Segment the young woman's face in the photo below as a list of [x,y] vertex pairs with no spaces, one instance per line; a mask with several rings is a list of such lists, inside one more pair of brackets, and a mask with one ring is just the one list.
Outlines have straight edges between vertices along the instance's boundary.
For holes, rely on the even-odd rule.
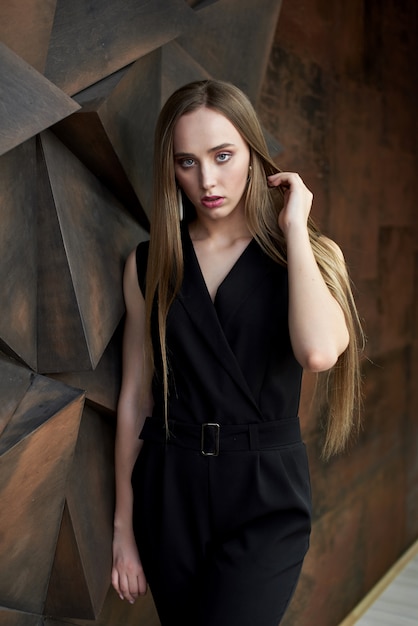
[[213,110],[203,107],[178,119],[174,131],[174,151],[175,173],[178,184],[195,207],[198,218],[218,219],[228,216],[237,209],[242,212],[244,208],[243,195],[246,187],[249,174],[250,154],[249,147],[229,120],[221,114]]

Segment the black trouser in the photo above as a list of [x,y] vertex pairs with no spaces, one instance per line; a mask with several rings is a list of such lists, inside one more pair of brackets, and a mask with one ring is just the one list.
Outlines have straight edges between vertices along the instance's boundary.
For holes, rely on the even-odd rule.
[[310,528],[310,487],[305,448],[301,442],[267,449],[222,450],[222,441],[219,456],[205,456],[198,450],[180,447],[177,441],[166,444],[146,440],[133,472],[134,504],[134,528],[143,565],[156,605],[163,626],[277,626],[285,611],[296,585],[304,556],[308,547]]

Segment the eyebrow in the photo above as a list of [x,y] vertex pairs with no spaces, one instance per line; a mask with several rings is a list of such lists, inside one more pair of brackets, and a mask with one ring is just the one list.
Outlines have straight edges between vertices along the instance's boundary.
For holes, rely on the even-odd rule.
[[[222,149],[225,149],[231,147],[235,147],[235,144],[231,143],[223,143],[208,150],[208,153],[212,153]],[[191,157],[195,155],[193,153],[179,152],[178,152],[174,154],[174,158],[181,157]]]

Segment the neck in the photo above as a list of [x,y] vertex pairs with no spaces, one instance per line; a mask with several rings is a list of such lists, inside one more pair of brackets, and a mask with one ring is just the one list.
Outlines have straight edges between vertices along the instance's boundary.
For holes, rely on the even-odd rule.
[[248,228],[245,217],[244,212],[234,212],[233,214],[221,219],[208,219],[197,217],[194,221],[190,223],[189,228],[190,235],[193,240],[203,240],[205,239],[234,241],[238,239],[251,238],[251,234]]

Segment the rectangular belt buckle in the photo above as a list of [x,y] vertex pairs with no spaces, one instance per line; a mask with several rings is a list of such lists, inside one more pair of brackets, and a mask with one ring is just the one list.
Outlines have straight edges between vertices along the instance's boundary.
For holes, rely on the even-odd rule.
[[[201,454],[205,456],[218,456],[219,454],[220,425],[217,423],[204,423],[201,427]],[[213,436],[210,438],[213,439],[212,444],[212,449],[208,451],[206,449],[206,445],[205,436],[207,428],[214,428]]]

